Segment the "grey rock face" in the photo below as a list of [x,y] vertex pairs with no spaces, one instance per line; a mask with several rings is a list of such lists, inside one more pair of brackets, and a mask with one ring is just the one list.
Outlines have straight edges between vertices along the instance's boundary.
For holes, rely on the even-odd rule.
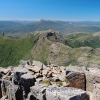
[[15,67],[13,70],[13,76],[14,74],[13,80],[15,85],[16,85],[20,84],[21,80],[20,79],[21,75],[28,73],[27,72],[27,70],[21,67]]
[[[46,92],[45,93],[47,86],[44,86],[44,85],[40,85],[39,84],[32,87],[31,87],[31,90],[30,90],[31,91],[30,94],[28,95],[29,100],[32,100],[31,98],[33,97],[33,98],[35,98],[36,100],[48,100],[45,98],[46,94],[45,94]],[[34,99],[33,100],[34,100]]]
[[[89,100],[89,96],[85,93],[86,92],[79,89],[72,88],[70,87],[71,88],[67,87],[50,87],[48,88],[47,88],[46,92],[46,96],[47,100],[85,100]],[[83,98],[84,99],[82,99],[82,98]]]
[[10,84],[8,88],[8,92],[9,90],[8,95],[8,100],[23,100],[23,92],[21,87],[17,85],[11,84]]
[[29,100],[32,100],[31,98],[36,98],[34,99],[33,100],[89,100],[89,96],[87,95],[85,91],[78,89],[67,87],[59,87],[47,86],[41,85],[38,85],[31,87],[31,91],[29,95],[28,94]]
[[42,63],[39,61],[37,61],[33,60],[33,64],[31,64],[39,67],[42,68],[46,68],[46,66]]
[[27,97],[27,96],[30,91],[30,87],[33,86],[34,86],[35,82],[35,77],[34,79],[33,75],[27,73],[27,74],[22,75],[21,78],[21,83],[23,90],[23,94],[26,99]]

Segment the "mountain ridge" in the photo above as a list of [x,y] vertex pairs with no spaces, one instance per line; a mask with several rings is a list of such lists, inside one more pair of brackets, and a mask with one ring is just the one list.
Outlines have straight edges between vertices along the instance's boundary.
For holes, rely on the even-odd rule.
[[58,31],[63,35],[65,35],[69,33],[80,32],[87,32],[92,33],[100,31],[100,22],[90,21],[59,21],[43,20],[39,20],[41,21],[27,22],[28,23],[20,22],[18,23],[22,24],[18,26],[14,25],[13,26],[11,25],[10,27],[0,28],[0,34],[2,34],[2,32],[5,32],[6,35],[11,35],[20,37],[21,36],[25,36],[30,33],[36,31],[45,31],[49,29],[53,29],[54,31]]
[[[74,65],[90,67],[99,67],[100,63],[100,61],[99,63],[100,57],[98,56],[100,53],[100,45],[97,45],[97,47],[95,48],[90,47],[87,45],[76,47],[72,48],[72,47],[67,45],[66,43],[66,39],[58,33],[52,30],[48,30],[43,33],[34,33],[28,34],[28,36],[24,38],[16,38],[4,36],[0,36],[0,52],[2,52],[0,55],[0,66],[6,67],[7,66],[14,66],[18,65],[18,64],[21,59],[26,60],[36,60],[40,61],[46,65],[50,63],[52,63],[56,65],[65,66],[67,66],[71,64]],[[83,37],[80,34],[78,38]],[[96,43],[98,42],[93,43],[96,45]],[[83,41],[87,41],[87,39]],[[97,41],[99,41],[98,39]]]

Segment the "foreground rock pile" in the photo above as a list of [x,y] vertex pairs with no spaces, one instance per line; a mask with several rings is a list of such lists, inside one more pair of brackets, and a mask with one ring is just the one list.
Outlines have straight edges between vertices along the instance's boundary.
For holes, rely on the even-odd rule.
[[17,67],[0,68],[0,100],[100,100],[100,70],[97,68],[89,68],[87,69],[84,67],[70,66],[66,68],[62,66],[63,67],[56,66],[52,64],[47,66],[43,65],[41,62],[37,61],[33,61],[33,62],[32,66],[29,61],[20,61],[20,65]]

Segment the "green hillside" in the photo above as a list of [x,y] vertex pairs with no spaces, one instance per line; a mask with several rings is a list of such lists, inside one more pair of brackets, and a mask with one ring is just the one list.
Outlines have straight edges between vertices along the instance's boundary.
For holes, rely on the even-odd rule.
[[100,37],[98,32],[98,34],[96,33],[92,34],[86,33],[76,33],[74,34],[70,34],[65,37],[66,41],[66,45],[67,45],[73,48],[84,47],[88,46],[94,48],[100,48]]
[[[44,33],[46,34],[42,34],[40,37],[40,38],[37,43],[34,47],[31,53],[31,54],[33,58],[33,59],[38,60],[46,64],[52,63],[55,64],[62,66],[60,65],[66,66],[71,65],[69,64],[81,66],[92,67],[99,67],[100,65],[100,61],[99,63],[100,57],[97,55],[100,55],[100,49],[98,48],[94,49],[90,47],[86,47],[72,48],[68,46],[65,45],[64,42],[60,42],[62,41],[66,41],[61,37],[58,36],[60,35],[58,34],[52,33],[56,35],[56,36],[57,38],[56,37],[55,40],[53,36],[53,40],[53,42],[51,38],[51,40],[48,40],[47,35],[50,33]],[[49,35],[49,39],[51,37],[52,39],[52,35]],[[56,39],[59,38],[59,41],[56,41]],[[89,35],[85,36],[88,37],[88,36]]]
[[[55,32],[49,30],[43,33],[33,33],[28,35],[28,37],[22,38],[17,38],[4,36],[0,36],[0,65],[1,67],[14,66],[18,65],[20,60],[38,60],[44,63],[44,64],[48,64],[50,63],[62,66],[67,66],[71,64],[74,65],[90,67],[99,67],[100,65],[100,57],[97,55],[100,55],[100,44],[99,33],[92,34],[82,33],[77,33],[73,35],[72,34],[65,36],[67,37],[62,37],[59,33]],[[93,41],[97,41],[95,42],[90,42],[90,40]],[[78,45],[78,43],[83,43],[80,45]],[[89,43],[85,42],[88,41]],[[97,43],[98,41],[98,45]],[[76,42],[77,41],[79,42]]]
[[24,59],[25,60],[30,59],[30,53],[34,45],[34,43],[30,40],[32,39],[26,38],[14,39],[9,37],[1,36],[0,37],[0,66],[6,67],[11,65],[12,66],[16,66],[19,62],[19,60]]

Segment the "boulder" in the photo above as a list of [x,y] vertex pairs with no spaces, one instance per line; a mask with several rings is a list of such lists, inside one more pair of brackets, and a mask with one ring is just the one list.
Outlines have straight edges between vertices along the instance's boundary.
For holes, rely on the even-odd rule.
[[82,90],[69,87],[59,87],[55,86],[57,87],[52,86],[38,85],[40,84],[33,86],[32,86],[30,91],[31,91],[28,96],[28,100],[90,100],[88,94],[84,91]]
[[36,85],[31,87],[30,90],[31,91],[28,96],[28,99],[31,100],[47,100],[45,96],[47,95],[45,94],[46,92],[45,93],[47,86],[38,84]]
[[100,69],[96,68],[88,68],[88,70],[85,74],[86,78],[86,91],[88,91],[93,92],[94,88],[94,84],[99,83],[100,83]]
[[34,72],[37,73],[41,70],[42,70],[42,67],[36,66],[32,66],[34,67],[29,68],[29,70]]
[[47,67],[42,63],[39,61],[37,61],[33,60],[33,64],[32,65],[40,67],[44,69]]
[[84,91],[79,89],[68,87],[53,87],[49,86],[46,90],[46,100],[90,100],[88,94]]
[[74,66],[68,65],[70,66],[66,67],[66,73],[67,71],[78,72],[84,73],[88,70],[87,69],[85,66],[77,67],[79,66]]
[[15,85],[19,85],[21,81],[20,80],[21,75],[28,73],[26,72],[28,71],[24,68],[20,67],[15,67],[13,70],[13,80]]
[[78,89],[86,90],[85,85],[86,84],[85,75],[84,73],[76,72],[67,72],[66,76],[67,80],[69,83],[67,86],[69,87],[80,88]]
[[29,93],[31,85],[32,86],[34,86],[35,82],[35,78],[33,77],[34,76],[28,73],[26,74],[24,74],[22,75],[20,81],[21,79],[21,85],[23,89],[23,97],[26,98],[27,98],[28,93]]
[[1,84],[2,96],[6,96],[8,93],[8,88],[11,82],[7,80],[3,80],[2,78]]
[[95,100],[100,100],[100,83],[96,83],[95,85],[94,83],[94,87],[93,91],[95,98]]
[[8,92],[9,90],[8,95],[8,100],[23,100],[23,92],[22,87],[17,85],[11,84],[10,84],[8,88]]

